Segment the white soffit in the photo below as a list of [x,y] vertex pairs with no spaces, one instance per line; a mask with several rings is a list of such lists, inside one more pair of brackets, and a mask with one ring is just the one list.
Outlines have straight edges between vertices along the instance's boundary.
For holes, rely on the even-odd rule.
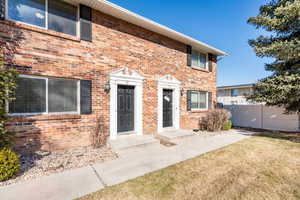
[[227,56],[228,54],[220,50],[202,42],[197,40],[178,32],[171,29],[165,26],[148,19],[132,12],[114,4],[105,0],[66,0],[71,1],[80,4],[80,3],[91,7],[102,12],[120,19],[122,19],[128,22],[160,34],[189,45],[197,49],[204,51],[208,53],[212,53],[218,56]]

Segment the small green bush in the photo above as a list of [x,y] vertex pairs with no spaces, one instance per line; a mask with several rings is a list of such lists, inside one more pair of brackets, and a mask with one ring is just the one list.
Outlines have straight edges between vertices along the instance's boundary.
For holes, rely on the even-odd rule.
[[224,124],[222,128],[222,130],[228,131],[229,130],[232,128],[232,121],[231,120],[227,120]]
[[0,181],[4,181],[12,177],[19,172],[20,168],[20,164],[19,157],[15,152],[7,148],[2,148],[4,149],[0,150]]

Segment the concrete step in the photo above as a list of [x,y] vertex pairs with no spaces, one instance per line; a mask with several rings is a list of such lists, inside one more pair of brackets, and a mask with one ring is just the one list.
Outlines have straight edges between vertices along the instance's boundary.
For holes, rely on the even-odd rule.
[[108,142],[110,146],[114,151],[118,152],[134,148],[139,148],[155,144],[159,144],[159,140],[156,139],[151,135],[135,136],[137,135],[123,135],[125,136],[120,136],[115,140],[111,140]]
[[186,130],[182,129],[176,130],[168,129],[170,130],[166,130],[160,133],[156,136],[159,140],[160,139],[166,140],[171,142],[173,140],[180,139],[193,136],[195,135],[193,131],[191,130]]

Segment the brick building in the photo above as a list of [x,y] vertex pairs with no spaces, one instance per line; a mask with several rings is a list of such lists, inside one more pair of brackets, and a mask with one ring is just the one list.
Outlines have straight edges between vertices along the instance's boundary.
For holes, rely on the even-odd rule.
[[19,139],[17,146],[23,148],[38,148],[54,150],[90,145],[94,134],[99,133],[104,136],[114,139],[123,134],[157,134],[166,128],[183,129],[194,129],[198,127],[198,118],[212,108],[216,99],[216,80],[217,56],[227,55],[222,51],[156,23],[106,1],[90,0],[70,0],[66,1],[58,0],[28,0],[23,2],[14,0],[1,0],[0,41],[7,66],[16,68],[20,72],[19,85],[16,92],[16,101],[6,106],[11,118],[7,126],[12,130],[16,131]]

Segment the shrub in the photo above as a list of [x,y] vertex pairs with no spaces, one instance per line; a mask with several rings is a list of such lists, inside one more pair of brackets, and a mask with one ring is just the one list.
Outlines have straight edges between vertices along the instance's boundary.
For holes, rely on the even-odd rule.
[[223,109],[213,109],[215,110],[210,110],[205,117],[203,117],[200,121],[200,128],[201,130],[214,131],[220,131],[222,128],[225,122],[231,117],[231,113],[227,110]]
[[225,120],[224,126],[223,124],[222,130],[228,131],[229,130],[232,128],[232,121],[231,120],[227,120],[226,122]]
[[19,157],[16,153],[11,150],[7,148],[2,148],[4,149],[0,150],[0,181],[3,181],[8,179],[15,175],[15,174],[19,172],[20,168],[20,164]]

